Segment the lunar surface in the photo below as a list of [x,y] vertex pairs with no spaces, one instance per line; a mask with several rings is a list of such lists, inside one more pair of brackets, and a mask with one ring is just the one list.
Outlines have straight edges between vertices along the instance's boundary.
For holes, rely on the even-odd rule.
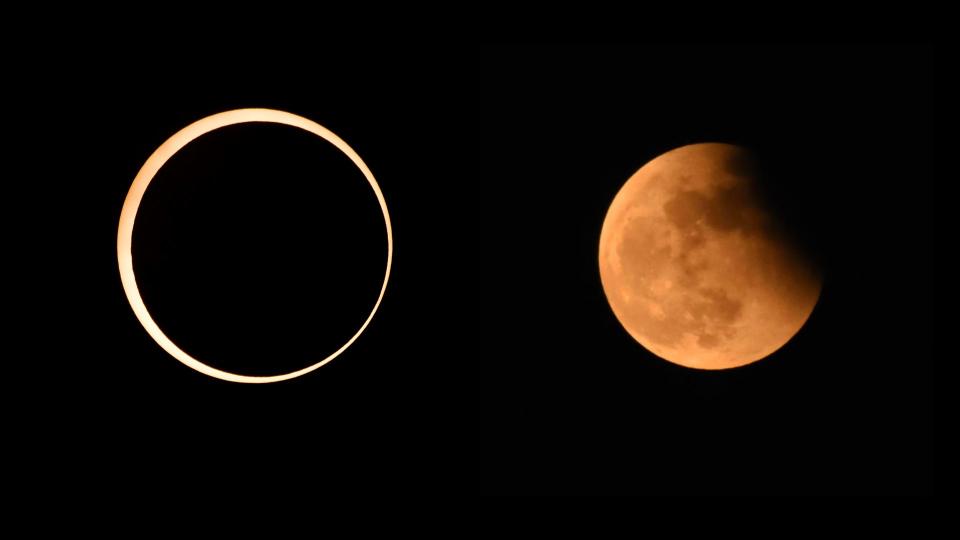
[[728,144],[710,143],[680,147],[659,156],[639,169],[618,192],[607,213],[601,233],[599,261],[602,284],[613,312],[630,335],[655,355],[689,368],[722,369],[745,365],[768,356],[790,340],[810,316],[821,292],[821,278],[814,264],[780,232],[777,222],[757,195],[751,155],[746,149]]

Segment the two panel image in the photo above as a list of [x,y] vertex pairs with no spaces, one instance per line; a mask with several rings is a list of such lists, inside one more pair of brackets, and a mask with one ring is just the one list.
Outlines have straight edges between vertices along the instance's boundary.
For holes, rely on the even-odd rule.
[[57,277],[72,297],[49,304],[69,338],[52,323],[37,356],[56,357],[63,386],[51,413],[70,440],[90,441],[82,470],[137,471],[194,485],[209,481],[211,462],[221,471],[305,471],[277,478],[336,493],[401,491],[498,494],[919,494],[932,491],[934,383],[934,55],[932,46],[859,44],[402,44],[241,54],[230,47],[198,51],[148,68],[105,53],[51,64],[36,96],[58,120],[31,140],[55,149],[33,163],[70,169],[35,182],[58,208],[53,238]]

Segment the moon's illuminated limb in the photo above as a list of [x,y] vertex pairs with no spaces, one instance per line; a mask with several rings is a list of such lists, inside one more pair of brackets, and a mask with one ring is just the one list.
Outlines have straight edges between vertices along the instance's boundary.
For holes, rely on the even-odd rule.
[[821,278],[813,262],[780,230],[773,215],[758,193],[748,150],[727,144],[706,143],[683,146],[656,157],[636,172],[617,193],[604,220],[600,239],[599,262],[602,287],[614,314],[631,336],[651,352],[676,364],[699,369],[725,369],[749,364],[775,352],[798,332],[812,312],[820,294]]
[[[295,378],[315,370],[339,356],[357,339],[370,323],[384,296],[391,268],[393,245],[391,221],[382,192],[372,173],[357,153],[349,145],[328,129],[310,120],[288,112],[266,109],[238,109],[212,115],[190,124],[165,141],[146,161],[136,176],[128,192],[121,212],[118,232],[117,249],[121,281],[128,300],[136,316],[151,337],[172,356],[186,365],[204,374],[227,381],[247,383],[265,383],[282,381]],[[282,124],[300,128],[324,139],[339,149],[361,170],[375,193],[384,217],[387,239],[387,262],[381,290],[369,315],[354,335],[338,349],[324,359],[303,369],[275,376],[251,376],[235,374],[214,368],[192,357],[171,341],[158,326],[149,313],[138,290],[132,260],[132,234],[137,211],[148,186],[162,166],[182,148],[202,135],[223,127],[250,122],[262,122]]]

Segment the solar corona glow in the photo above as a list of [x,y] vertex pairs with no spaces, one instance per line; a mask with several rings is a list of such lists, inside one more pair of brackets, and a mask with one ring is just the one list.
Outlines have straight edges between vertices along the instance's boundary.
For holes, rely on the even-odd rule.
[[[371,171],[356,152],[333,132],[310,120],[288,112],[266,109],[238,109],[212,115],[190,124],[165,141],[146,161],[136,176],[125,198],[120,217],[117,241],[117,253],[122,286],[135,315],[149,335],[167,352],[182,363],[206,375],[228,381],[244,383],[265,383],[289,380],[311,372],[331,361],[345,351],[365,330],[375,315],[385,293],[391,269],[393,248],[392,229],[388,209],[381,190]],[[132,251],[132,236],[137,212],[146,190],[157,173],[172,156],[198,137],[223,127],[250,122],[260,122],[282,124],[302,129],[328,141],[346,155],[363,173],[373,190],[382,211],[386,229],[387,251],[386,267],[380,292],[368,316],[353,336],[330,355],[305,368],[284,374],[269,376],[251,376],[232,373],[214,368],[189,355],[169,339],[152,318],[139,293],[133,266]]]

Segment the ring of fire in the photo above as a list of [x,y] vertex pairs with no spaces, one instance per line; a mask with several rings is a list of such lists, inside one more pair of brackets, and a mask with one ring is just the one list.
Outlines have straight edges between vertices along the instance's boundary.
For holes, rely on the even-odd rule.
[[[375,315],[385,293],[391,269],[393,248],[392,227],[386,203],[381,190],[372,173],[355,150],[331,131],[312,121],[292,113],[268,109],[238,109],[211,115],[188,125],[160,145],[141,167],[128,192],[121,211],[117,239],[117,253],[122,286],[135,315],[149,335],[169,354],[184,364],[206,375],[227,381],[245,383],[262,383],[277,382],[295,378],[315,370],[331,361],[345,351],[364,331]],[[305,368],[284,374],[268,376],[252,376],[236,374],[214,368],[190,356],[165,335],[150,315],[140,295],[133,267],[132,250],[132,237],[136,214],[148,186],[162,166],[181,149],[200,136],[223,127],[250,122],[262,122],[282,124],[303,129],[329,142],[346,155],[362,172],[372,188],[382,211],[386,228],[387,242],[387,256],[386,267],[380,292],[367,318],[352,337],[327,357]]]

